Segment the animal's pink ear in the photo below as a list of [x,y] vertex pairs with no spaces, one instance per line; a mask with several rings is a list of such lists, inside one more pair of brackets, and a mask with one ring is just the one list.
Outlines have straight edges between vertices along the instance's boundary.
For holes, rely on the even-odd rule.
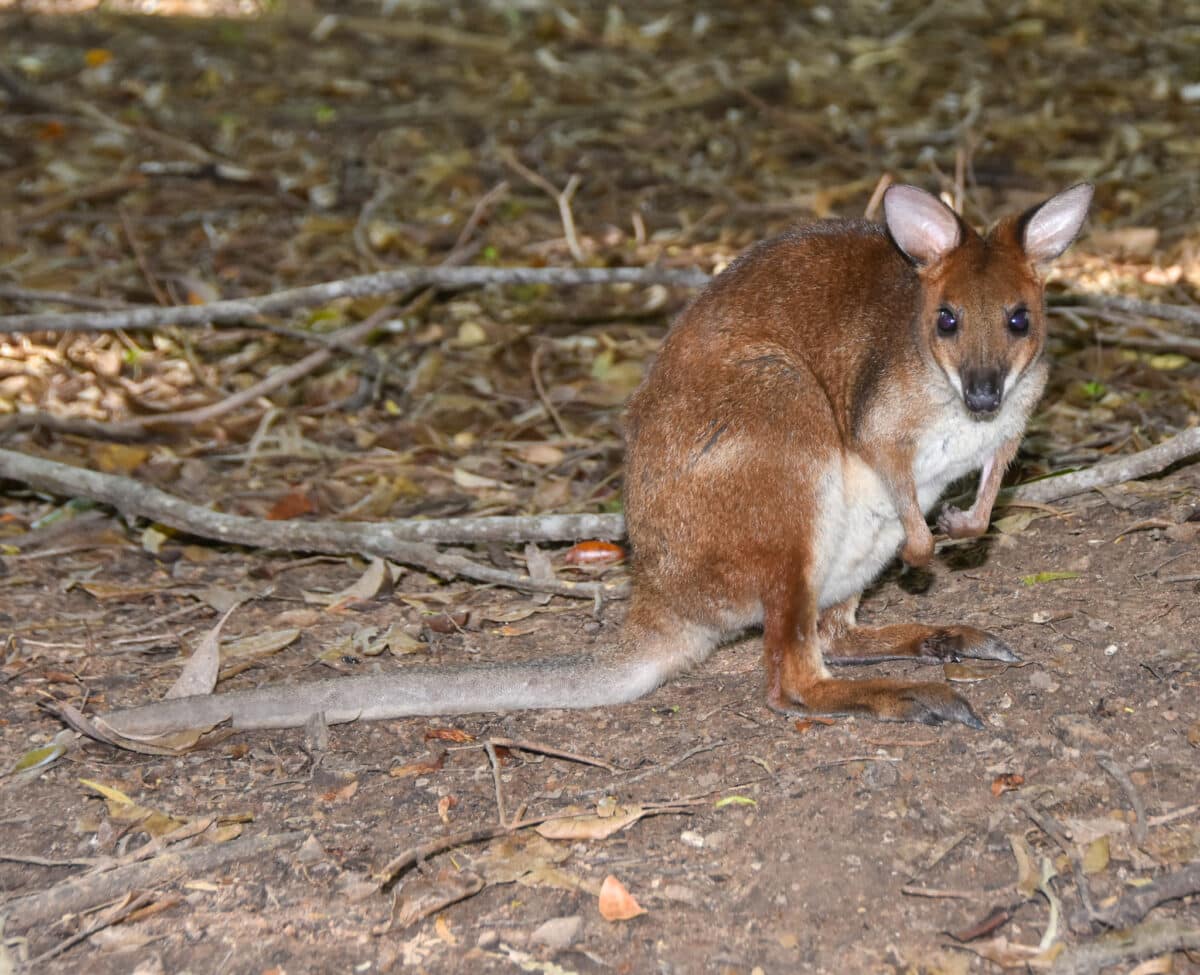
[[1037,264],[1057,258],[1071,243],[1077,235],[1086,217],[1094,189],[1090,183],[1079,183],[1059,193],[1025,213],[1020,220],[1022,246],[1028,257]]
[[932,264],[942,259],[962,241],[962,228],[959,220],[952,210],[931,194],[914,186],[899,184],[891,187],[884,193],[883,202],[886,225],[894,242],[913,260],[921,264]]

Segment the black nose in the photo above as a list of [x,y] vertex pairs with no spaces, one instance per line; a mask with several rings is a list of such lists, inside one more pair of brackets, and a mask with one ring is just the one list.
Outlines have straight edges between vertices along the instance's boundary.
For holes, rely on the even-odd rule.
[[974,414],[990,414],[998,410],[1001,403],[1001,393],[1002,377],[997,371],[988,371],[969,372],[964,375],[964,400],[968,409]]

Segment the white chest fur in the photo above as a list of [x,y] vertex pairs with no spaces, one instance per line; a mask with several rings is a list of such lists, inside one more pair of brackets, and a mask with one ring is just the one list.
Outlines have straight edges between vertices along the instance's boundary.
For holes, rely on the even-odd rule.
[[[859,454],[847,451],[832,457],[821,480],[821,512],[818,522],[816,573],[820,608],[827,608],[864,590],[896,553],[905,535],[894,503],[882,479]],[[912,472],[921,511],[928,512],[949,484],[973,470],[979,470],[1002,445],[1019,435],[1042,388],[1037,377],[1030,377],[1012,390],[999,414],[990,420],[971,418],[957,397],[938,404],[927,404],[917,440]]]

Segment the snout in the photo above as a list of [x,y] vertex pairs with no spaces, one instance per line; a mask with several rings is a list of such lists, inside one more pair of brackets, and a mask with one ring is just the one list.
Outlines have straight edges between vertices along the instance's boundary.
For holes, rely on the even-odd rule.
[[1004,376],[997,370],[970,370],[963,375],[963,398],[966,406],[971,413],[978,416],[985,416],[995,413],[1000,407],[1002,399]]

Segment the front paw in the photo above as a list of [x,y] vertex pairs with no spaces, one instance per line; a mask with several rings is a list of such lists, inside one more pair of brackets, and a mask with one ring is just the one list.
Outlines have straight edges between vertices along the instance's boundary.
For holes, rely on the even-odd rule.
[[988,525],[987,521],[975,518],[970,512],[965,512],[948,504],[940,513],[937,522],[939,530],[953,539],[961,539],[979,537],[986,532]]

